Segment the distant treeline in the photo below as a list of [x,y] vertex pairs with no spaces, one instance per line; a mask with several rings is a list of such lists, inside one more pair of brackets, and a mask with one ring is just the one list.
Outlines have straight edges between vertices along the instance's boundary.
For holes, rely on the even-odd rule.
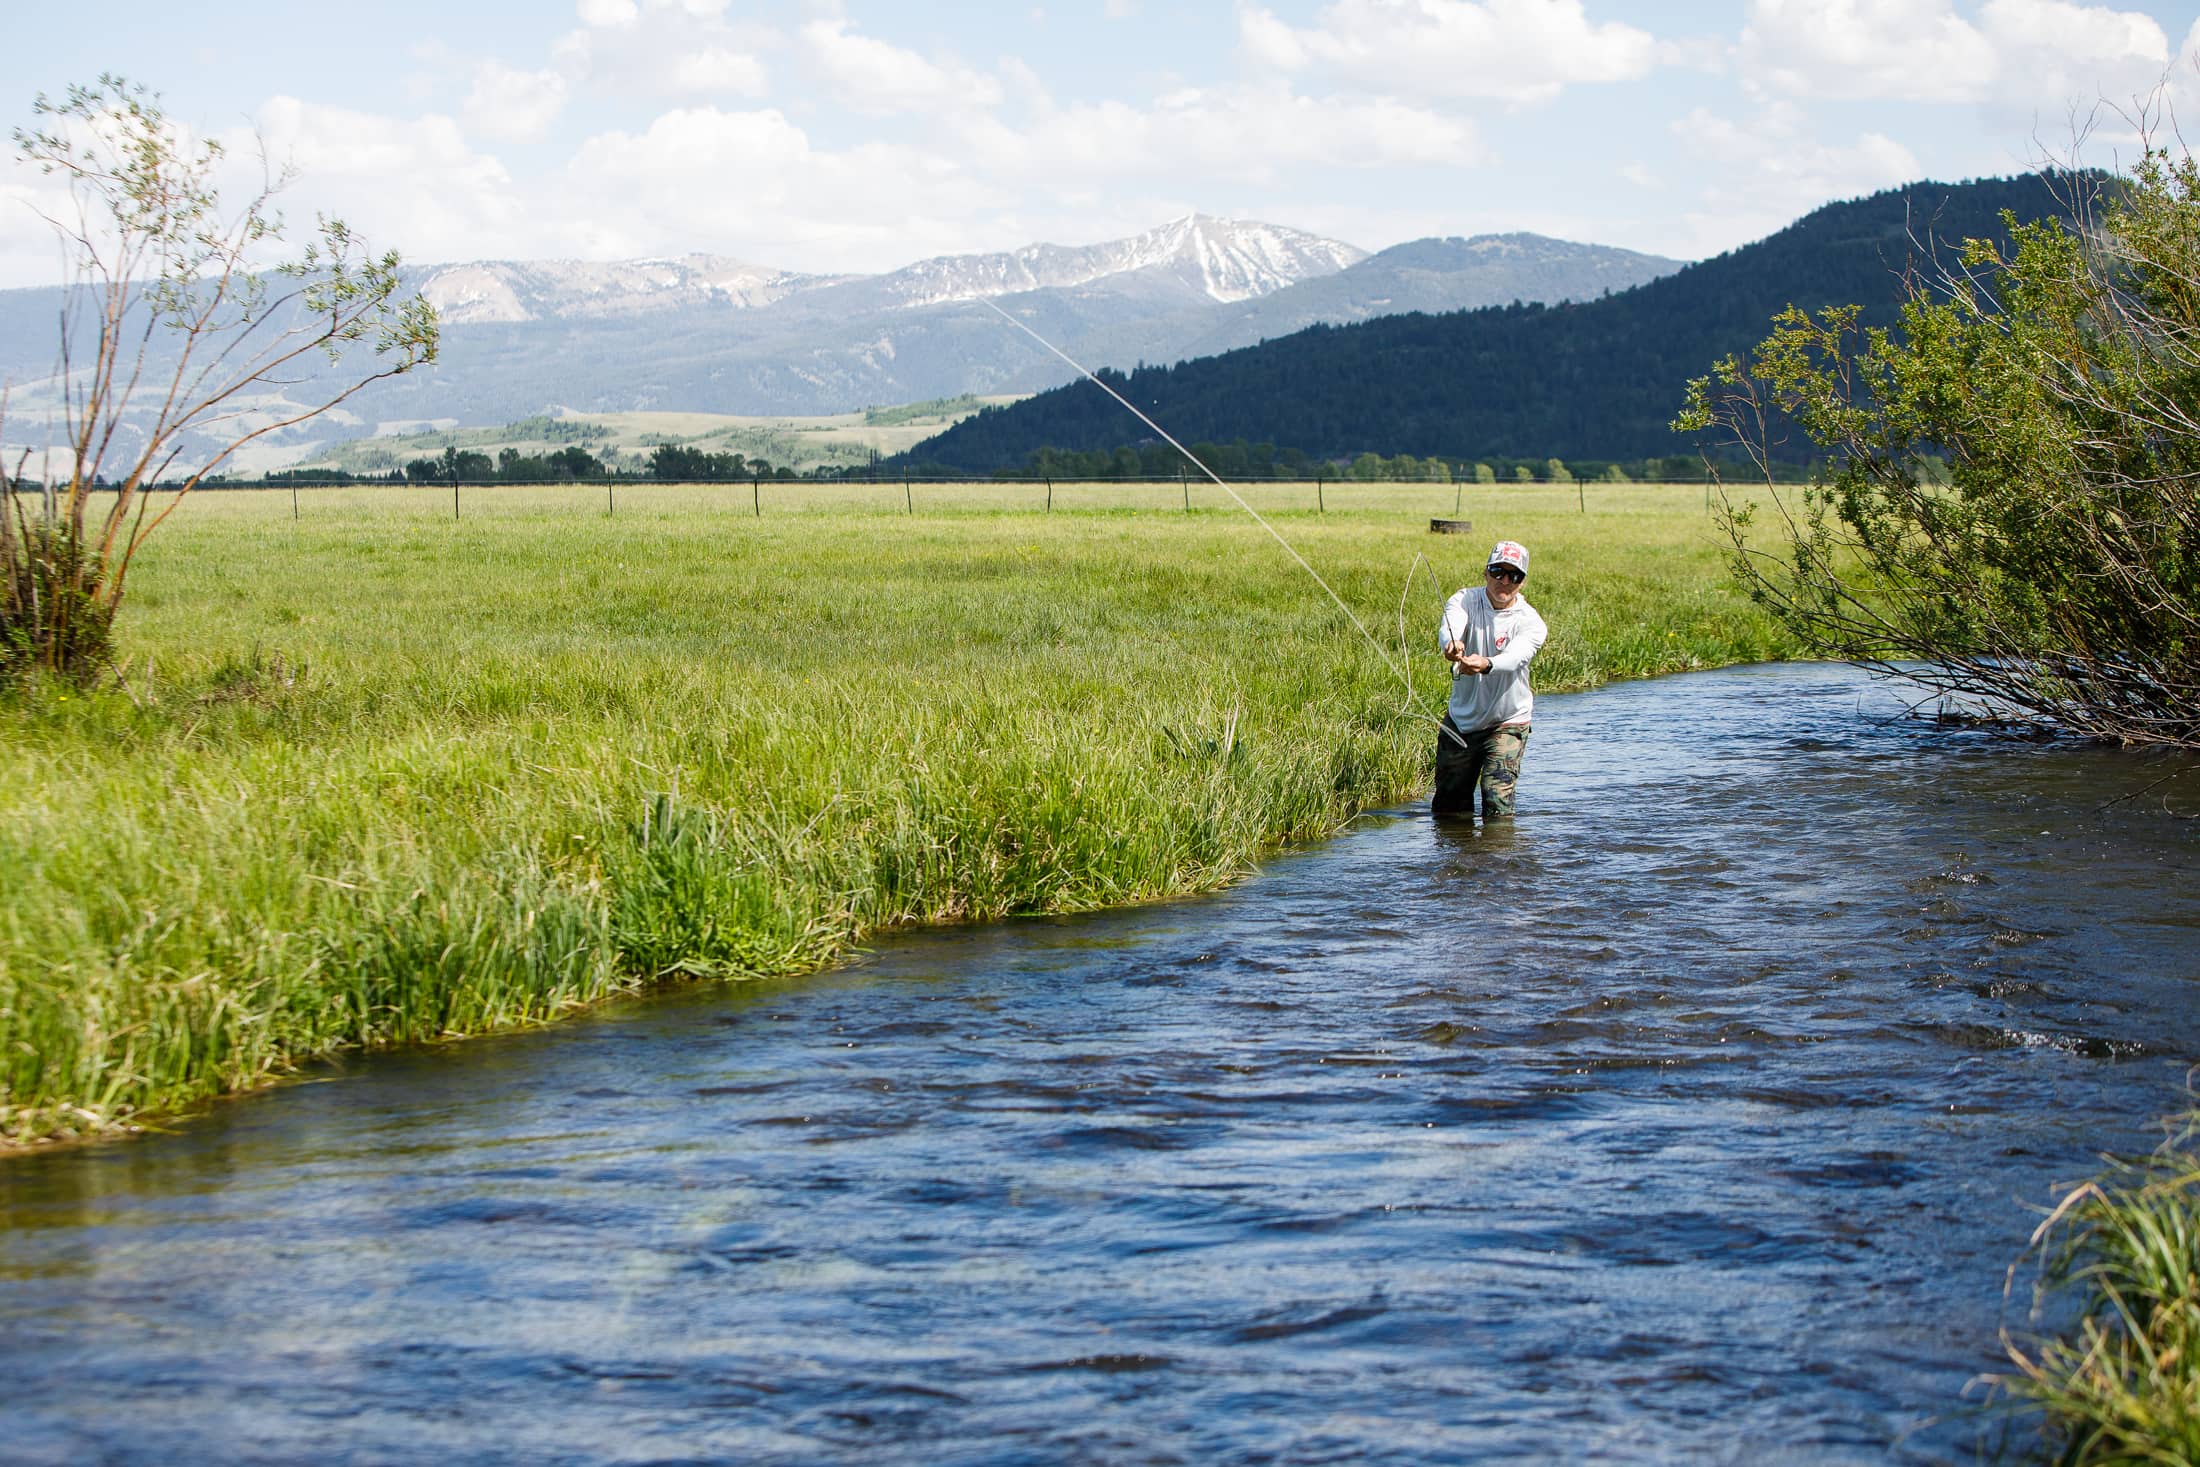
[[251,480],[225,475],[207,481],[211,484],[248,482],[274,485],[420,483],[544,483],[627,481],[700,482],[803,478],[791,468],[733,453],[713,453],[685,445],[659,444],[639,470],[614,467],[582,447],[570,446],[542,454],[524,454],[513,448],[500,449],[494,457],[480,450],[446,447],[440,456],[417,458],[386,472],[309,468],[275,471]]
[[[939,464],[816,468],[803,472],[734,454],[707,454],[683,450],[655,456],[639,471],[604,467],[574,472],[574,460],[523,456],[507,449],[493,461],[485,453],[461,450],[385,472],[314,468],[273,471],[263,476],[212,475],[201,487],[237,489],[358,485],[539,485],[565,483],[932,482],[1171,482],[1187,476],[1199,483],[1206,468],[1228,482],[1443,483],[1700,482],[1709,476],[1704,458],[1690,454],[1624,461],[1498,458],[1472,462],[1367,453],[1345,462],[1311,459],[1301,451],[1242,443],[1192,445],[1195,465],[1172,447],[1152,442],[1103,454],[1039,450],[1024,464],[979,475]],[[1774,464],[1774,478],[1792,483],[1809,479],[1812,464]],[[1737,461],[1714,461],[1710,468],[1729,478],[1755,471]],[[36,494],[43,486],[25,479],[17,491]],[[95,490],[114,487],[96,480]]]
[[[1464,459],[1364,452],[1348,460],[1317,459],[1299,449],[1239,439],[1229,443],[1197,442],[1188,447],[1198,463],[1225,480],[1250,482],[1272,480],[1409,483],[1414,482],[1571,482],[1576,479],[1609,482],[1693,482],[1707,477],[1706,461],[1698,454],[1678,454],[1627,460],[1581,460],[1570,463],[1556,457]],[[1082,481],[1156,479],[1197,471],[1175,448],[1152,439],[1104,452],[1040,448],[1019,464],[994,470],[993,479]],[[950,465],[916,462],[905,465],[912,478],[965,479],[971,475]],[[1808,464],[1777,465],[1778,478],[1807,478]],[[1743,465],[1717,463],[1722,472],[1739,471]]]
[[[1861,304],[1864,326],[1894,326],[1906,275],[1955,265],[1955,247],[1968,237],[2007,240],[2002,212],[2029,220],[2064,212],[2052,178],[2032,175],[1954,185],[1925,183],[1819,209],[1774,236],[1597,301],[1385,317],[1348,326],[1321,326],[1214,357],[1099,376],[1183,442],[1266,441],[1311,463],[1353,463],[1366,453],[1504,468],[1555,456],[1570,464],[1641,464],[1687,452],[1693,446],[1670,430],[1688,382],[1728,353],[1745,352],[1769,333],[1772,316],[1789,305]],[[1045,451],[1113,461],[1126,444],[1146,464],[1151,432],[1091,382],[1079,382],[1006,406],[987,409],[910,450],[911,468],[1028,472]],[[1800,462],[1816,451],[1802,435],[1791,435],[1774,450]]]

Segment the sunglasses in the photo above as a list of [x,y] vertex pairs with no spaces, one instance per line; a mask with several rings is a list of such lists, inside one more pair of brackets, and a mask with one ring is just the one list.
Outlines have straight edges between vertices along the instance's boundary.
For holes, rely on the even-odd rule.
[[1518,583],[1524,581],[1524,574],[1515,568],[1498,566],[1494,566],[1486,568],[1486,577]]

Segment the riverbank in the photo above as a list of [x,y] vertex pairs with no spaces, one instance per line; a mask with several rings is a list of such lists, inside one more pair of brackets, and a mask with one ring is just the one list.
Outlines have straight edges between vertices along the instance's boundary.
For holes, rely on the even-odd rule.
[[[1137,902],[1227,884],[1277,844],[1310,839],[1424,784],[1445,678],[1428,642],[1440,595],[1412,566],[1427,553],[1446,592],[1474,574],[1489,539],[1522,538],[1538,557],[1527,592],[1555,629],[1537,670],[1546,691],[1781,655],[1786,644],[1726,582],[1701,487],[1550,490],[1387,486],[1257,500],[1395,655],[1402,590],[1414,693],[1252,521],[1234,509],[1116,488],[1058,491],[1053,512],[982,486],[902,511],[901,495],[858,485],[766,505],[715,487],[624,491],[610,515],[590,490],[483,493],[453,521],[448,500],[417,489],[314,493],[201,496],[150,543],[122,619],[123,683],[88,696],[44,693],[0,706],[0,1138],[16,1145],[121,1128],[346,1049],[451,1038],[533,1023],[668,978],[758,975],[818,968],[881,928]],[[1429,536],[1431,514],[1475,521],[1466,540]]]

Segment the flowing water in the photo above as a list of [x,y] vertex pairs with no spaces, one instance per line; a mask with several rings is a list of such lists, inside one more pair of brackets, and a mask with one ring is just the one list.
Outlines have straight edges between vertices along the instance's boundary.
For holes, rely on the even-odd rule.
[[18,1159],[0,1166],[0,1460],[90,1462],[1851,1462],[1969,1460],[1983,1429],[1964,1395],[2026,1303],[2003,1284],[2043,1206],[2108,1151],[2151,1146],[2200,1054],[2200,821],[2200,768],[2126,754],[2035,745],[1897,718],[1890,696],[1841,668],[1734,669],[1542,700],[1514,826],[1487,830],[1390,811],[1214,897],[1130,911],[897,936],[838,972],[797,982],[686,991],[535,1033],[372,1059],[189,1120],[170,1136]]

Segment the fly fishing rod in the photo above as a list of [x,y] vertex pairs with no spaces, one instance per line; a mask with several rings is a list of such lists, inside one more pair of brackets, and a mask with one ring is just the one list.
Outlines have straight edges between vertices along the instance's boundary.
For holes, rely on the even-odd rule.
[[[1412,707],[1411,661],[1405,645],[1404,602],[1401,598],[1399,661],[1395,661],[1353,610],[1294,546],[1229,484],[1157,422],[1084,365],[989,298],[979,297],[978,301],[1108,395],[1171,446],[1260,525],[1323,590],[1404,686],[1407,714],[1435,722],[1441,732],[1465,748],[1465,740],[1442,719],[1434,719]],[[1409,569],[1406,594],[1410,596],[1413,574]],[[1416,566],[1426,567],[1425,558],[1416,554]],[[1431,586],[1436,586],[1432,567],[1428,571]]]
[[1410,682],[1400,665],[1391,663],[1388,652],[1341,597],[1302,555],[1230,485],[1160,425],[1094,373],[990,299],[980,298],[982,303],[1090,381],[1156,433],[1208,479],[1218,486],[1289,554],[1325,592],[1395,674]]

